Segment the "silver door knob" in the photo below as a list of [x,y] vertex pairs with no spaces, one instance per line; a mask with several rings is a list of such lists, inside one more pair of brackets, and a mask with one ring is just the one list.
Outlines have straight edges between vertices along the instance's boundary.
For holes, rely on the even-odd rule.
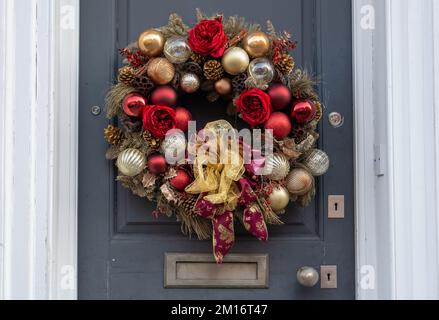
[[314,268],[310,267],[303,267],[298,270],[297,275],[297,279],[300,284],[305,287],[313,287],[318,283],[319,279],[319,275],[317,271]]

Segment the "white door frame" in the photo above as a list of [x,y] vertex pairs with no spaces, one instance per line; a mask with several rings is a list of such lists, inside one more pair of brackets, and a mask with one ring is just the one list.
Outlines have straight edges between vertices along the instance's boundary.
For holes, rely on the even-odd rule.
[[[437,0],[424,0],[421,7],[418,0],[353,0],[353,38],[355,109],[356,217],[357,299],[439,298],[439,273],[437,269],[439,253],[438,185],[439,175],[439,5]],[[73,299],[77,297],[76,279],[77,261],[78,83],[79,61],[79,0],[0,0],[0,270],[0,298],[14,299]],[[375,15],[375,29],[367,29],[373,11]]]

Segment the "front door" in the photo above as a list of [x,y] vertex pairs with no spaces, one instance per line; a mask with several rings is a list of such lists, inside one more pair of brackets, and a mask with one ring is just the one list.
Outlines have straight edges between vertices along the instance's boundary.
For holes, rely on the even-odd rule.
[[[79,297],[83,299],[342,299],[353,299],[355,290],[353,176],[353,121],[351,26],[351,0],[239,0],[188,0],[182,1],[160,0],[81,0],[80,78],[79,211]],[[306,209],[290,206],[284,218],[285,226],[269,228],[269,242],[261,243],[244,233],[239,234],[228,263],[221,266],[212,265],[203,253],[211,255],[212,242],[190,239],[180,233],[180,225],[171,219],[152,217],[154,205],[134,196],[116,182],[114,164],[105,159],[106,143],[102,137],[103,128],[109,125],[104,113],[91,112],[93,106],[103,106],[105,93],[114,80],[121,62],[118,56],[118,49],[137,39],[138,34],[148,28],[165,25],[170,13],[178,13],[190,26],[196,22],[195,11],[197,7],[208,13],[221,12],[228,16],[238,15],[262,24],[269,18],[279,30],[291,31],[299,45],[294,54],[297,64],[318,75],[320,80],[319,91],[326,108],[324,121],[319,129],[321,136],[319,147],[327,152],[332,160],[329,172],[317,181],[317,194],[313,203]],[[222,103],[210,104],[201,96],[184,102],[202,122],[224,117]],[[320,272],[321,266],[336,266],[336,275],[333,268],[323,269],[320,282],[311,288],[303,287],[296,278],[297,269],[308,265]],[[345,219],[332,219],[328,217],[330,199],[332,195],[344,196]],[[344,118],[344,125],[337,128],[331,126],[327,115],[338,111]],[[324,288],[329,280],[331,288]]]

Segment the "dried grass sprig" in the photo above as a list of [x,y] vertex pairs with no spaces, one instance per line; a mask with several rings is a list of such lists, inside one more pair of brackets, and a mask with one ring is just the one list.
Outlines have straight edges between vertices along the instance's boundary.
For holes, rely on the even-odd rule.
[[178,15],[174,13],[169,16],[169,20],[168,25],[163,27],[159,29],[162,33],[165,38],[169,38],[175,36],[187,36],[188,30],[189,32],[189,27],[185,24],[182,18]]

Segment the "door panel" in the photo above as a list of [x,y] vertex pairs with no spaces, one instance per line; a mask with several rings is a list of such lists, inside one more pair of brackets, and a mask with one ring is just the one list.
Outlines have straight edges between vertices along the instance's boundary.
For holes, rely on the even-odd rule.
[[[349,0],[277,0],[269,2],[260,0],[231,1],[193,0],[178,1],[112,0],[89,0],[81,2],[80,124],[79,229],[79,298],[202,299],[208,298],[287,299],[354,298],[353,173],[353,156],[351,54],[351,9]],[[195,24],[195,10],[198,6],[207,12],[221,12],[227,15],[239,15],[262,24],[268,19],[272,20],[277,29],[291,31],[299,45],[294,54],[297,64],[321,76],[320,94],[328,112],[339,111],[345,116],[345,125],[337,129],[332,128],[325,119],[320,129],[320,147],[330,155],[332,165],[328,174],[318,180],[317,197],[306,210],[291,205],[283,219],[285,226],[269,228],[269,243],[261,243],[240,231],[232,253],[256,253],[269,255],[269,289],[165,289],[163,284],[164,254],[168,252],[211,253],[211,242],[191,239],[181,234],[179,224],[173,219],[151,217],[155,205],[133,195],[114,181],[116,172],[113,163],[106,161],[104,155],[107,146],[102,138],[102,130],[109,123],[103,115],[96,117],[89,112],[92,105],[104,105],[105,92],[113,81],[121,62],[116,50],[135,40],[140,32],[148,28],[166,24],[170,13],[177,12],[189,24]],[[319,269],[319,265],[338,265],[338,289],[302,288],[296,281],[296,269],[306,265]],[[202,94],[183,98],[180,103],[196,115],[199,126],[211,120],[225,118],[238,127],[243,125],[239,120],[227,118],[224,113],[225,105],[220,102],[209,104]],[[342,220],[327,220],[327,197],[340,194],[345,195],[346,218]]]

